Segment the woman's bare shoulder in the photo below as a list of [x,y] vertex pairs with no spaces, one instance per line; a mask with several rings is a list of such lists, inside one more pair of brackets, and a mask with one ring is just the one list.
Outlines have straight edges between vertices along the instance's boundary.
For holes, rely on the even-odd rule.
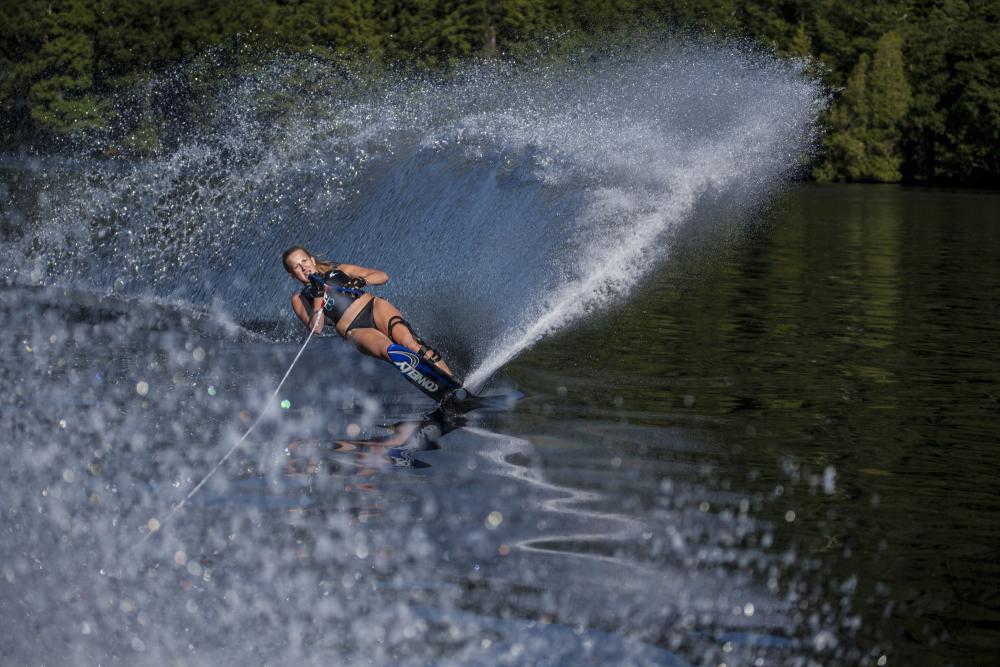
[[334,264],[334,268],[352,277],[358,273],[362,272],[371,271],[371,269],[357,265],[346,263],[340,263],[338,264]]

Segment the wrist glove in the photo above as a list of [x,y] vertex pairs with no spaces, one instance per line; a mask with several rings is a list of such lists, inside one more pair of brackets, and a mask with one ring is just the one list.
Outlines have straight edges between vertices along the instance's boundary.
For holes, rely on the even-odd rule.
[[321,298],[325,296],[326,288],[325,282],[322,276],[314,273],[309,276],[309,285],[306,286],[305,291],[306,295],[311,299]]
[[364,289],[367,284],[367,282],[365,278],[359,276],[351,279],[344,286],[351,289]]

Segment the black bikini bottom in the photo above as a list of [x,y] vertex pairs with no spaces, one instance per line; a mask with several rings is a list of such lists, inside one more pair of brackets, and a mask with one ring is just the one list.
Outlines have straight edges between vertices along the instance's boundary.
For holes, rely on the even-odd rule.
[[376,298],[371,298],[348,326],[345,332],[345,334],[355,329],[368,328],[377,329],[374,319],[373,309]]

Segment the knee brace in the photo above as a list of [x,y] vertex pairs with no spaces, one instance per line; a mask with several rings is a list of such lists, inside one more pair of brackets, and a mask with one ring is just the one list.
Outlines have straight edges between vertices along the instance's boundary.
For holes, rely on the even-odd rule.
[[416,333],[411,324],[399,316],[392,316],[387,324],[387,336],[394,342],[396,342],[392,335],[393,328],[398,325],[402,325],[406,327],[415,341],[420,345],[417,355],[434,363],[441,361],[442,357],[437,351],[429,347]]

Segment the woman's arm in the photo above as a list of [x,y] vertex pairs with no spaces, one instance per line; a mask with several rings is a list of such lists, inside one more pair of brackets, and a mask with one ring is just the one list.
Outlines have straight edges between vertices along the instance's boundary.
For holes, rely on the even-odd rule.
[[367,268],[356,265],[340,263],[336,268],[352,278],[362,277],[368,285],[381,285],[387,283],[389,279],[388,275],[383,271],[375,269]]
[[321,297],[313,300],[312,307],[312,313],[304,300],[298,292],[292,296],[292,307],[294,312],[304,324],[308,327],[313,323],[313,333],[321,333],[325,322],[325,315],[323,311],[323,298]]

